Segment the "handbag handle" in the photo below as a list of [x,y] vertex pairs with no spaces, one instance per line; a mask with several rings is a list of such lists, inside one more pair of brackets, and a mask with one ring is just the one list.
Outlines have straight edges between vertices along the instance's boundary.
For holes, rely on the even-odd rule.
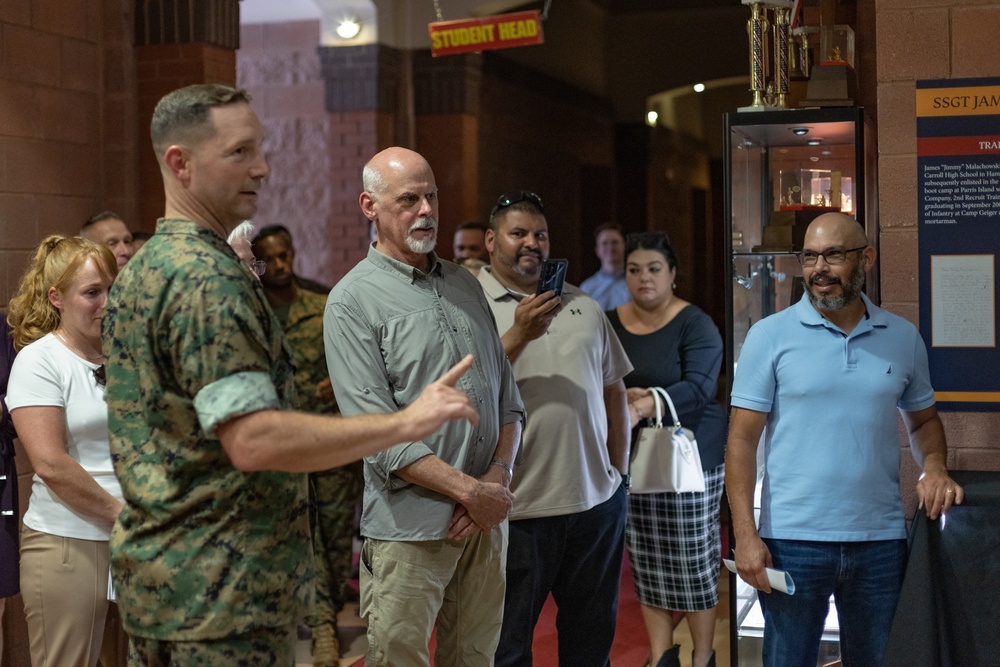
[[661,411],[659,405],[659,401],[655,400],[658,395],[662,399],[669,409],[671,417],[673,421],[674,428],[678,429],[682,427],[674,405],[668,393],[662,387],[650,387],[649,389],[654,397],[654,402],[656,411],[657,425],[661,427]]

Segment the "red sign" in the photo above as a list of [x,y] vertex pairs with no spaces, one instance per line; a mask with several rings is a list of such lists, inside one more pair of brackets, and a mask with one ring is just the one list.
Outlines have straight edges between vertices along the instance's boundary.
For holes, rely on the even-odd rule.
[[526,11],[481,18],[432,23],[428,25],[432,46],[432,55],[438,56],[539,44],[544,43],[541,22],[537,11]]

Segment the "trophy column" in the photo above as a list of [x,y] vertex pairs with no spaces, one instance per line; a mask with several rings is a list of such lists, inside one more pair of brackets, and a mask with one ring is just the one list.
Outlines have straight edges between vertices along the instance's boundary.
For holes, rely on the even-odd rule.
[[[755,111],[787,108],[787,96],[789,88],[789,34],[790,14],[795,0],[770,0],[763,2],[756,0],[741,0],[744,5],[750,5],[751,17],[747,23],[749,47],[751,86],[753,97],[751,107],[741,107],[738,111]],[[769,49],[766,43],[769,34],[773,47]]]

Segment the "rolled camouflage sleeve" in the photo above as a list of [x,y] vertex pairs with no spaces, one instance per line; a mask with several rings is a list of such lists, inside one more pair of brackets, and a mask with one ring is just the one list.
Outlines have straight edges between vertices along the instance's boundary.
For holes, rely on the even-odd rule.
[[275,388],[269,376],[261,372],[240,372],[218,380],[206,386],[195,396],[194,403],[201,426],[209,437],[215,437],[215,430],[218,425],[231,419],[265,409],[279,409],[281,405]]

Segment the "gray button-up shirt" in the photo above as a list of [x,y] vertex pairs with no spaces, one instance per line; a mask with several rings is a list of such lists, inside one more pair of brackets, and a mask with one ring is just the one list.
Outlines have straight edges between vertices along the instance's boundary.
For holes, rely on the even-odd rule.
[[445,538],[454,507],[453,499],[399,479],[392,473],[432,453],[453,467],[475,478],[483,474],[490,464],[503,425],[524,419],[524,409],[490,309],[480,286],[468,270],[430,255],[431,269],[426,273],[382,254],[371,247],[366,259],[351,270],[330,293],[324,318],[324,336],[328,366],[338,403],[344,415],[395,411],[409,406],[426,386],[471,352],[475,365],[459,381],[458,388],[467,392],[480,413],[478,427],[464,421],[451,421],[425,440],[398,445],[364,460],[365,486],[362,532],[366,537],[391,540],[432,540]]

